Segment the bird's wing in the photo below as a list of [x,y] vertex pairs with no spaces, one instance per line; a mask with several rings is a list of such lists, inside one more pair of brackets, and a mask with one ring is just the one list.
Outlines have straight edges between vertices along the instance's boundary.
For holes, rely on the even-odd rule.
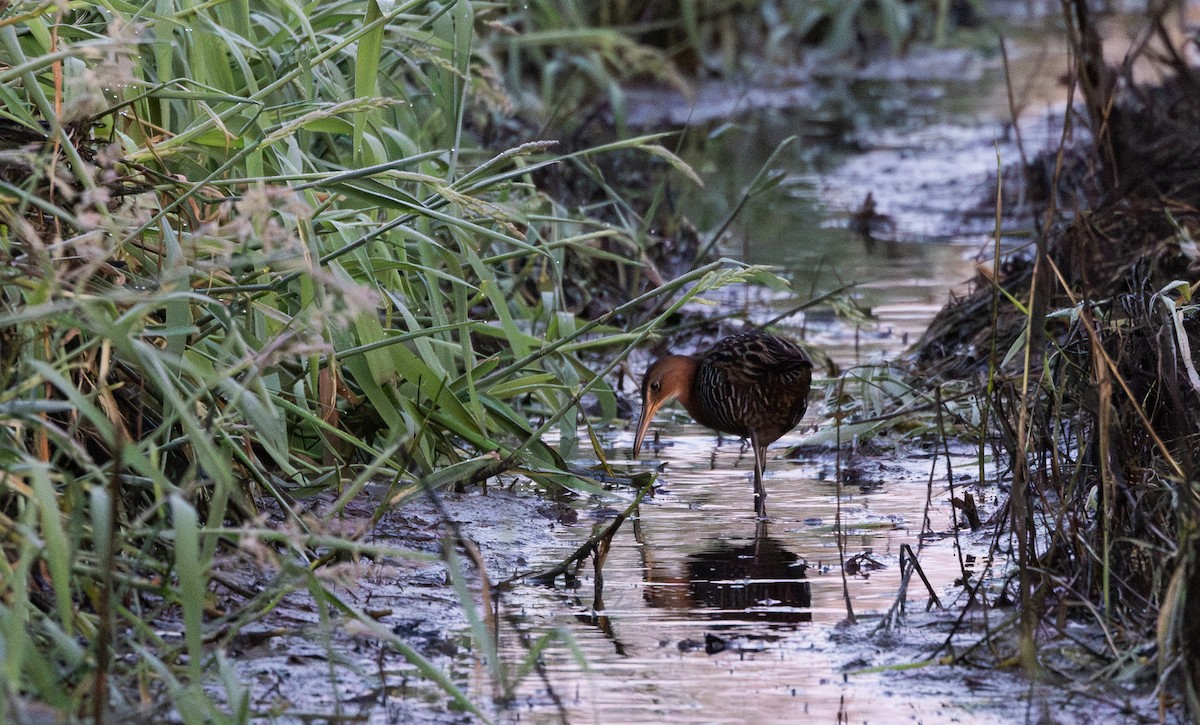
[[724,375],[729,382],[735,385],[752,386],[766,380],[776,380],[785,384],[811,378],[812,364],[801,350],[791,342],[778,337],[757,332],[750,332],[732,336],[721,341],[706,354],[705,360]]

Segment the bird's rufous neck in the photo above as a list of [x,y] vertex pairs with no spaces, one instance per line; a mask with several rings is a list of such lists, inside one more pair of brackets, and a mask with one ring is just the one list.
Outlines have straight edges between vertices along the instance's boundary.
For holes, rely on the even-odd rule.
[[695,418],[699,402],[694,395],[694,383],[700,359],[691,356],[671,355],[670,359],[667,385],[682,406]]

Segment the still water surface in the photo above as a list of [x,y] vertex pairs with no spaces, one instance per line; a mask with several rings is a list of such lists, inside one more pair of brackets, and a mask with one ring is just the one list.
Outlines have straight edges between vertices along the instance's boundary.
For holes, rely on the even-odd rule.
[[[989,541],[956,535],[950,498],[972,490],[985,510],[995,504],[994,468],[968,447],[940,457],[916,442],[876,455],[818,453],[792,460],[779,456],[821,417],[812,409],[802,428],[773,446],[767,469],[769,523],[756,523],[751,495],[752,457],[737,442],[660,412],[661,443],[632,463],[629,431],[613,431],[607,439],[609,461],[624,461],[631,474],[659,467],[659,487],[615,536],[601,569],[588,560],[576,581],[518,588],[499,602],[511,629],[501,637],[509,661],[521,660],[525,651],[514,631],[531,638],[557,628],[575,645],[548,648],[541,676],[528,676],[507,718],[535,723],[895,723],[899,721],[1001,723],[1021,717],[1011,702],[1038,696],[980,678],[972,681],[925,666],[916,678],[896,672],[863,672],[874,664],[923,660],[935,647],[890,653],[871,632],[897,599],[901,546],[911,546],[941,601],[955,603],[964,574],[987,577]],[[800,110],[762,109],[686,139],[681,150],[707,183],[683,192],[677,203],[703,233],[720,226],[778,144],[795,135],[771,166],[782,182],[747,205],[720,244],[722,252],[747,262],[777,266],[803,300],[849,284],[853,300],[873,316],[857,323],[822,309],[790,317],[780,326],[821,350],[839,368],[897,358],[991,250],[992,221],[987,211],[998,155],[1006,162],[1018,159],[998,59],[950,53],[917,61],[942,70],[941,78],[913,80],[889,70],[872,79],[810,87],[811,107]],[[1051,43],[1028,42],[1012,47],[1015,73],[1022,73],[1018,100],[1028,112],[1024,140],[1030,154],[1058,140],[1044,113],[1061,100],[1053,79],[1066,68],[1062,51]],[[718,296],[722,309],[761,322],[797,304],[797,297],[734,290]],[[581,503],[580,520],[558,528],[563,557],[607,521],[594,508],[623,509],[631,496],[626,488],[613,501]],[[870,191],[885,221],[874,240],[852,231],[849,220]],[[915,578],[906,592],[908,612],[923,611],[931,596]],[[1020,230],[1007,229],[1003,246],[1020,245]],[[847,626],[847,601],[860,623]],[[839,489],[838,469],[853,469]]]
[[[985,507],[994,504],[983,485],[995,472],[967,448],[948,458],[903,442],[887,455],[838,461],[832,452],[785,460],[779,453],[800,440],[820,415],[812,409],[803,426],[772,448],[767,477],[769,524],[755,522],[751,493],[752,458],[739,443],[660,412],[661,444],[631,462],[629,431],[610,432],[609,457],[636,472],[660,468],[659,489],[617,533],[601,569],[588,560],[576,581],[547,587],[523,586],[501,599],[501,616],[528,639],[557,628],[574,644],[547,649],[542,674],[528,677],[507,717],[523,722],[675,723],[812,722],[1011,722],[1004,706],[1014,693],[978,681],[968,694],[928,673],[913,679],[861,670],[884,661],[920,661],[929,651],[885,653],[871,632],[898,597],[901,546],[911,546],[941,600],[954,602],[964,573],[983,577],[988,544],[954,532],[950,497],[971,489]],[[842,91],[855,110],[760,111],[737,119],[681,150],[705,179],[705,187],[684,192],[678,203],[702,231],[717,228],[780,141],[798,136],[773,162],[783,182],[750,202],[721,243],[723,252],[750,263],[776,265],[801,296],[815,296],[844,285],[875,320],[855,324],[821,309],[785,319],[783,328],[815,345],[840,368],[899,356],[946,300],[970,278],[990,234],[990,221],[973,220],[969,209],[985,203],[997,153],[1017,155],[1004,126],[1008,108],[998,102],[999,64],[985,63],[978,73],[954,82],[864,81]],[[734,290],[719,298],[723,308],[761,322],[794,305],[797,298]],[[563,557],[606,521],[596,506],[622,510],[631,496],[626,488],[613,501],[584,503],[577,523],[559,525]],[[882,239],[868,239],[848,229],[848,219],[869,191],[888,220]],[[906,595],[910,612],[923,611],[931,596],[915,578]],[[526,648],[512,631],[501,636],[508,661],[521,661]],[[860,469],[841,490],[836,483],[838,467]],[[847,602],[861,623],[846,628]],[[1029,132],[1034,151],[1050,136]]]
[[[752,461],[734,440],[719,444],[697,428],[672,428],[671,443],[656,453],[656,463],[664,465],[663,486],[617,534],[599,574],[589,561],[574,584],[514,592],[501,605],[536,630],[557,625],[569,631],[587,667],[565,648],[552,649],[545,658],[547,679],[530,678],[513,714],[528,722],[795,722],[805,714],[818,722],[890,722],[894,714],[917,715],[925,722],[946,722],[965,713],[947,706],[950,698],[894,690],[879,675],[842,675],[874,663],[876,647],[865,639],[897,597],[901,544],[918,550],[926,509],[933,541],[919,551],[920,562],[942,600],[954,599],[962,565],[976,575],[988,548],[963,538],[964,563],[960,564],[951,528],[944,462],[918,452],[885,467],[879,476],[846,485],[840,501],[845,558],[864,562],[845,582],[854,611],[864,622],[835,636],[847,615],[835,525],[838,515],[837,489],[829,462],[772,460],[768,479],[770,523],[756,523],[750,494]],[[922,612],[930,597],[914,578],[907,607]],[[974,478],[975,459],[963,454],[953,458],[954,475]],[[586,520],[561,533],[575,543],[592,532],[594,523]],[[926,505],[930,467],[935,468],[932,495]],[[522,651],[510,641],[510,656],[518,660]]]

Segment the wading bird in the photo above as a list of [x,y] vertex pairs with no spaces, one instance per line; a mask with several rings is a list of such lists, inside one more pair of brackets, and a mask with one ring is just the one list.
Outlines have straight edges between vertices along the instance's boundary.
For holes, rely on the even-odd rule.
[[758,330],[725,337],[700,356],[666,355],[648,368],[642,384],[643,405],[634,444],[634,458],[638,455],[649,425],[658,409],[673,399],[677,399],[696,422],[718,431],[749,439],[755,458],[754,484],[757,515],[765,519],[765,490],[762,479],[766,461],[766,448],[798,424],[806,410],[812,375],[812,363],[796,345],[782,338]]

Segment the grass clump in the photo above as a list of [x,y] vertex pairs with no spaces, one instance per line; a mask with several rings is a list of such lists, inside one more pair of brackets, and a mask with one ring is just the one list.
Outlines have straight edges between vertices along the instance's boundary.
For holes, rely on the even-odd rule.
[[[148,711],[192,722],[243,721],[251,715],[248,693],[218,648],[297,589],[310,591],[324,612],[351,618],[402,653],[464,708],[478,710],[441,671],[338,596],[321,569],[333,561],[363,556],[425,556],[371,547],[331,525],[372,480],[391,486],[380,508],[423,490],[519,471],[545,486],[591,486],[567,467],[584,398],[604,417],[615,417],[615,395],[581,354],[606,348],[615,365],[650,327],[627,332],[610,323],[663,294],[683,292],[650,326],[698,293],[755,274],[715,262],[585,322],[566,300],[564,270],[594,257],[625,264],[593,242],[615,232],[559,204],[533,183],[539,168],[616,149],[652,148],[652,137],[555,156],[552,143],[529,137],[496,153],[471,142],[473,123],[505,101],[476,53],[480,5],[464,1],[304,3],[269,0],[255,3],[8,3],[0,12],[0,543],[4,714],[20,721],[47,706],[60,717]],[[214,556],[236,545],[268,555],[279,574],[261,591],[220,607],[211,596]],[[174,642],[152,624],[176,617],[182,637]],[[557,425],[563,442],[554,449],[540,438]],[[261,525],[264,499],[278,529]],[[323,495],[317,516],[303,502]]]
[[[1200,276],[1196,246],[1199,157],[1190,138],[1200,111],[1194,99],[1195,70],[1183,63],[1163,21],[1166,10],[1146,17],[1146,44],[1137,50],[1170,65],[1162,85],[1139,88],[1132,80],[1133,56],[1119,70],[1105,65],[1096,28],[1085,3],[1064,3],[1079,64],[1077,80],[1083,101],[1067,121],[1088,125],[1091,140],[1029,164],[1027,169],[1055,169],[1051,179],[1035,179],[1043,193],[1039,231],[1031,251],[995,268],[971,295],[944,310],[918,347],[918,359],[928,371],[960,377],[986,370],[987,415],[997,428],[1011,474],[1011,489],[996,520],[1014,565],[1002,591],[985,603],[1019,603],[1021,613],[994,640],[994,650],[1037,676],[1061,658],[1049,651],[1056,646],[1084,653],[1086,679],[1098,675],[1153,685],[1163,715],[1200,718],[1200,639],[1196,625],[1198,499],[1200,423],[1195,404],[1200,388],[1196,354],[1200,341]],[[1077,192],[1074,210],[1058,207],[1068,186]],[[1090,624],[1091,638],[1068,631],[1071,620]]]

